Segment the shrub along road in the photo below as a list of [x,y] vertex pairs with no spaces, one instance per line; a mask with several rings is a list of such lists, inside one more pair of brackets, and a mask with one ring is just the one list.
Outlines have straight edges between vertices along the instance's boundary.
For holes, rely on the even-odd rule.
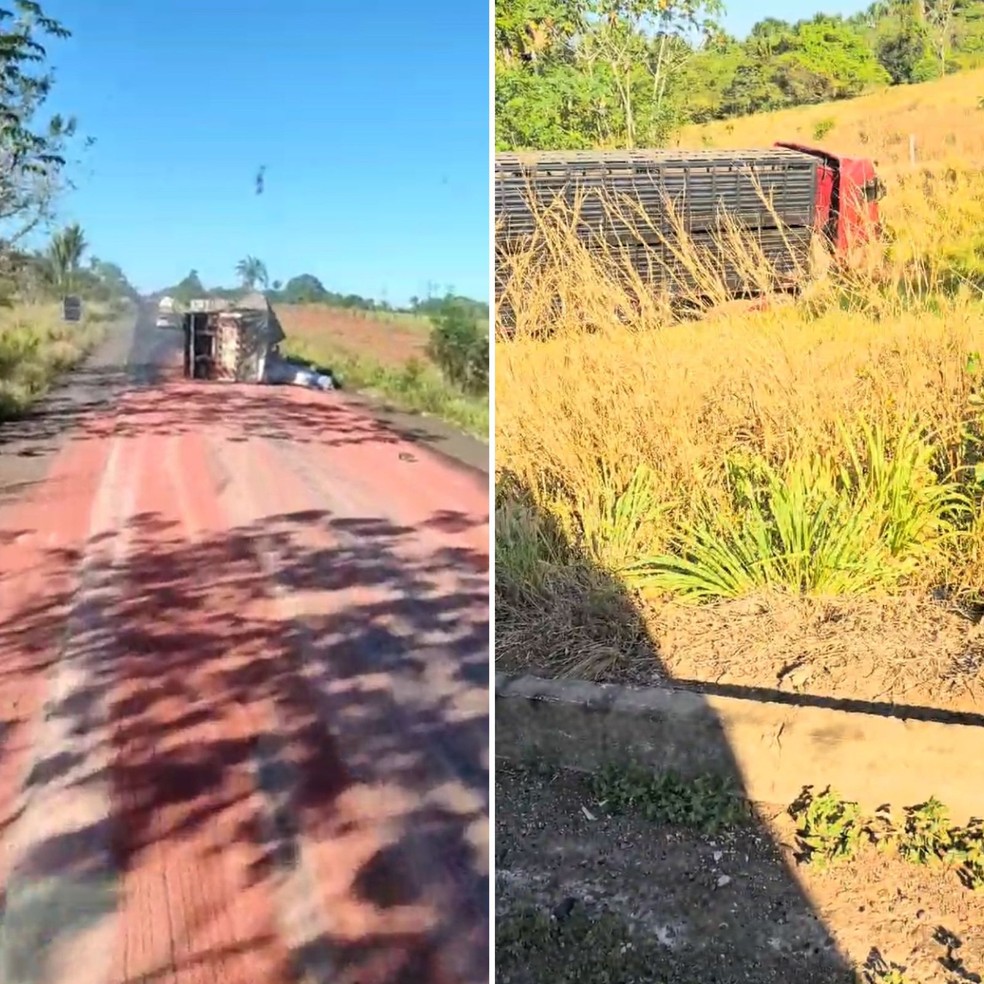
[[251,984],[485,980],[488,956],[488,499],[486,474],[451,462],[337,394],[232,385],[191,384],[175,375],[176,336],[154,330],[144,311],[133,333],[116,333],[73,381],[0,446],[0,482],[9,493],[0,513],[0,878],[4,893],[0,979],[18,984],[218,981]]

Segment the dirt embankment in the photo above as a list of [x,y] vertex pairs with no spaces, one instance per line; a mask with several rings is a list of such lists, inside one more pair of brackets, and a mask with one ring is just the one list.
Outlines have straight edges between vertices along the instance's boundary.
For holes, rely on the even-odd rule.
[[401,366],[412,358],[426,360],[428,335],[423,321],[418,325],[412,322],[388,321],[341,311],[324,305],[277,305],[275,310],[287,335],[296,340],[311,342],[337,349],[352,356],[370,359],[383,365]]

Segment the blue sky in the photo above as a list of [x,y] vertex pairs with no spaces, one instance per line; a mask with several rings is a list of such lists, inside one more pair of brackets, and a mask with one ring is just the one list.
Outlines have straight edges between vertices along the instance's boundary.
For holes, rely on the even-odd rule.
[[[313,272],[330,289],[387,299],[397,305],[431,285],[487,300],[489,271],[488,8],[483,0],[408,2],[404,0],[163,0],[46,0],[45,9],[73,31],[73,39],[48,45],[58,78],[48,108],[76,115],[83,131],[97,139],[77,171],[78,189],[65,200],[59,218],[82,223],[96,255],[119,263],[140,290],[174,284],[195,267],[206,285],[232,284],[236,262],[248,253],[264,259],[273,280]],[[257,197],[253,177],[266,165],[265,193]]]
[[820,12],[835,15],[848,16],[866,8],[869,4],[863,0],[784,0],[760,0],[753,2],[733,0],[726,4],[726,12],[723,19],[725,28],[731,33],[741,37],[745,35],[755,23],[769,17],[773,17],[791,22],[810,17]]

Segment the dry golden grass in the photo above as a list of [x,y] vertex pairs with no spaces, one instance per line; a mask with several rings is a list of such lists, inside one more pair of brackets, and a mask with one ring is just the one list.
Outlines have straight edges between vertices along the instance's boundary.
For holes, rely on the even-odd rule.
[[103,336],[108,315],[105,306],[86,305],[82,323],[70,324],[63,322],[60,304],[24,304],[0,307],[0,420],[23,412],[46,391],[56,377],[79,362]]
[[897,168],[909,166],[909,135],[915,135],[917,162],[940,162],[954,159],[984,166],[984,110],[979,103],[984,95],[984,68],[917,85],[895,87],[841,103],[803,107],[685,128],[676,141],[679,146],[738,148],[768,146],[776,141],[791,141],[824,147],[843,153],[874,158],[882,171],[890,174]]
[[[861,271],[816,278],[798,298],[773,299],[758,311],[749,305],[719,305],[697,320],[679,321],[610,260],[593,260],[557,222],[544,221],[555,259],[544,268],[521,256],[507,273],[506,299],[516,314],[516,337],[496,344],[496,463],[501,485],[497,533],[497,653],[520,654],[536,633],[551,640],[533,660],[556,671],[595,675],[627,671],[626,655],[637,658],[636,629],[621,627],[600,640],[583,586],[586,576],[595,595],[636,586],[631,573],[640,560],[673,550],[694,531],[743,521],[735,490],[748,468],[773,468],[783,481],[804,461],[815,460],[850,468],[862,420],[878,425],[889,449],[914,426],[933,461],[927,486],[941,483],[979,506],[980,409],[975,397],[983,381],[975,356],[984,352],[984,112],[977,103],[984,90],[984,72],[972,72],[924,86],[894,89],[848,103],[794,110],[688,130],[682,145],[749,147],[790,139],[874,157],[889,188],[881,209],[887,232],[884,252]],[[984,526],[967,508],[959,522],[959,535],[930,544],[914,533],[916,552],[900,589],[918,601],[943,585],[952,593],[980,597],[984,589]],[[697,636],[681,642],[676,601],[660,595],[635,610],[672,671],[672,651],[688,653],[688,676],[702,659]],[[962,640],[951,646],[964,678],[984,672],[984,660],[967,664],[963,614],[939,611]],[[908,133],[915,133],[920,163],[908,163]],[[534,611],[553,613],[556,631],[546,632]],[[786,603],[793,612],[800,601],[769,599],[767,611]],[[819,644],[811,657],[822,663],[829,649]],[[904,660],[897,645],[882,664]],[[925,619],[927,641],[942,630]],[[938,684],[941,671],[934,663],[928,677]],[[516,581],[534,586],[524,596]],[[791,646],[811,649],[789,635]],[[900,610],[896,599],[883,612]]]

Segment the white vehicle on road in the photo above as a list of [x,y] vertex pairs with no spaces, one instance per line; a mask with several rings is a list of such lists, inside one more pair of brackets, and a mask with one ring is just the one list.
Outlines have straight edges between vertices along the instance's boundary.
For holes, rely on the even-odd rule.
[[178,319],[176,312],[174,300],[168,296],[163,296],[158,303],[158,312],[156,320],[156,328],[168,328],[177,327]]

